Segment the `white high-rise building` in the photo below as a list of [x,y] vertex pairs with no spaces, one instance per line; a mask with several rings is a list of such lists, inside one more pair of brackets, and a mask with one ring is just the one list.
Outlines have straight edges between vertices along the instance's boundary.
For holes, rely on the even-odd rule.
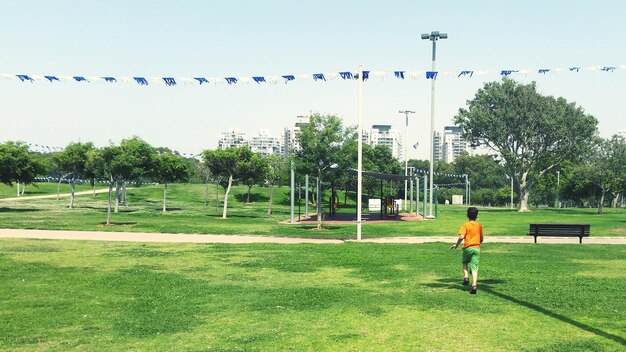
[[297,121],[293,127],[285,128],[283,132],[283,137],[282,154],[286,157],[298,150],[300,146],[298,142],[297,137],[301,129],[309,124],[309,117],[301,117],[299,116]]
[[448,163],[453,162],[462,152],[467,150],[467,142],[462,137],[462,131],[460,127],[454,126],[445,126],[442,134],[436,131],[434,134],[433,142],[434,152],[434,162],[441,161]]
[[246,134],[240,131],[236,128],[230,128],[225,132],[221,132],[219,138],[218,147],[221,149],[226,149],[230,147],[238,147],[244,145],[248,145],[248,139]]
[[250,137],[248,144],[253,152],[258,153],[264,156],[267,156],[275,154],[282,154],[282,144],[280,138],[271,136],[269,130],[261,129],[258,135]]
[[363,142],[368,144],[372,147],[379,145],[387,146],[391,150],[393,158],[399,159],[403,159],[403,143],[402,134],[398,131],[391,129],[391,125],[372,125],[372,129],[363,131]]

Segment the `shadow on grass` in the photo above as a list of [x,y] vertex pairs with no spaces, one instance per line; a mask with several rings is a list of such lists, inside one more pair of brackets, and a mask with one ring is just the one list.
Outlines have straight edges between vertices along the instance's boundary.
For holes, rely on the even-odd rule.
[[[552,311],[530,302],[525,301],[497,291],[495,287],[500,284],[505,282],[502,280],[479,280],[478,284],[479,292],[485,292],[524,307],[553,318],[604,338],[609,339],[625,346],[626,346],[626,339],[621,337],[604,331],[589,325],[585,324],[563,315]],[[458,280],[446,278],[448,279],[439,279],[437,283],[427,284],[426,286],[438,288],[446,288],[454,290],[458,290],[467,291],[467,286],[462,286]]]
[[33,208],[12,208],[0,207],[0,213],[6,212],[7,213],[14,212],[12,213],[17,213],[36,212],[41,211],[41,209]]
[[112,222],[108,225],[106,225],[106,222],[101,222],[100,225],[106,227],[126,226],[135,225],[138,223],[136,222]]
[[[256,193],[251,193],[250,196],[250,203],[257,202],[269,202],[269,197],[265,195],[263,195]],[[237,194],[235,195],[235,199],[240,203],[246,204],[248,199],[247,197],[247,193],[243,193],[245,194]]]

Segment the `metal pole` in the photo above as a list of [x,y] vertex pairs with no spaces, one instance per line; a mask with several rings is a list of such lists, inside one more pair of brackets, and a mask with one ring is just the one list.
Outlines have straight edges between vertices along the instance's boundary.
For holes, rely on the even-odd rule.
[[466,174],[464,174],[465,180],[465,186],[466,190],[465,195],[465,204],[468,205],[469,205],[468,198],[468,175]]
[[362,234],[362,225],[361,221],[362,215],[361,205],[362,195],[362,94],[363,74],[363,70],[361,65],[359,65],[358,70],[358,132],[357,136],[358,140],[357,175],[357,197],[356,201],[357,211],[357,240],[360,241]]
[[309,201],[309,176],[307,173],[305,176],[305,200],[306,198],[305,205],[305,216],[308,217],[309,213],[308,205]]
[[[429,216],[433,216],[433,203],[434,171],[434,125],[435,103],[435,86],[436,76],[432,76],[431,93],[431,113],[430,136],[430,157],[429,174],[430,172],[429,187],[430,191],[429,198]],[[432,40],[432,71],[435,72],[436,52],[436,38]]]
[[424,202],[423,211],[423,217],[426,218],[427,210],[427,198],[428,200],[427,179],[428,175],[425,174],[424,177],[424,184],[423,189],[424,187],[424,193],[423,197],[424,199],[423,204]]
[[413,179],[411,176],[410,183],[410,213],[413,213],[413,190],[414,192],[413,183]]
[[416,187],[416,214],[414,215],[418,216],[419,214],[419,202],[420,198],[419,193],[420,189],[419,180],[419,176],[417,175],[415,175]]
[[290,206],[291,204],[290,211],[290,224],[294,224],[294,206],[295,198],[294,200],[295,194],[295,175],[294,164],[292,160],[291,162],[291,173],[290,171],[291,176],[291,180],[290,187],[291,187],[290,194]]

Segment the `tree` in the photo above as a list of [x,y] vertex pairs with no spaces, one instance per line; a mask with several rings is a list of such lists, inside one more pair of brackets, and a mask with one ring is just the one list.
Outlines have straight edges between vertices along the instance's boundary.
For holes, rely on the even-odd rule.
[[153,177],[155,181],[164,184],[163,197],[163,213],[167,212],[166,204],[168,183],[175,182],[183,182],[188,180],[190,175],[190,170],[188,165],[182,157],[176,156],[168,152],[157,155],[155,159],[154,169],[152,171]]
[[99,173],[109,181],[107,217],[106,224],[110,225],[111,219],[112,197],[112,189],[115,184],[116,190],[115,212],[119,212],[120,188],[122,183],[131,180],[138,180],[140,177],[147,176],[154,166],[154,149],[146,142],[135,136],[129,139],[122,140],[118,147],[112,144],[102,149],[99,153],[95,153],[91,155],[93,165],[99,165]]
[[[342,127],[341,119],[333,115],[325,115],[315,114],[310,117],[309,124],[301,128],[300,132],[297,138],[299,143],[300,147],[296,152],[297,169],[309,174],[317,174],[318,191],[322,186],[323,175],[333,166],[337,164],[342,160],[342,145],[346,136],[346,131]],[[321,195],[318,193],[317,208],[317,228],[322,229],[322,216]],[[359,207],[361,201],[357,201]]]
[[464,136],[474,146],[485,146],[499,153],[506,162],[507,172],[518,180],[520,201],[519,211],[527,211],[529,197],[534,181],[546,172],[556,167],[565,160],[574,159],[581,155],[597,132],[597,121],[593,116],[586,114],[582,108],[568,102],[563,98],[556,98],[539,94],[534,83],[525,85],[506,78],[501,82],[486,83],[483,88],[478,90],[473,100],[469,100],[467,109],[461,108],[454,119],[456,124],[462,128]]
[[251,189],[253,185],[262,183],[266,179],[266,175],[268,171],[268,164],[267,160],[257,153],[253,153],[250,159],[246,161],[241,163],[240,176],[240,181],[248,187],[247,194],[247,198],[246,202],[250,204],[250,197]]
[[44,173],[46,168],[44,162],[28,151],[29,147],[25,143],[8,141],[0,145],[0,182],[10,186],[15,182],[21,183],[25,185],[33,183],[36,177]]
[[624,179],[626,176],[626,143],[622,137],[614,136],[610,139],[597,138],[593,146],[580,171],[585,178],[598,189],[599,199],[597,199],[598,207],[598,214],[602,214],[606,195],[610,194],[615,198],[623,191]]
[[288,166],[290,163],[288,159],[280,155],[270,155],[267,159],[268,168],[265,174],[265,180],[269,188],[269,196],[268,215],[272,215],[273,194],[274,186],[279,184],[286,176],[288,172]]
[[202,157],[204,162],[207,166],[214,177],[218,177],[222,180],[222,185],[225,189],[223,212],[222,218],[227,219],[228,197],[234,180],[240,177],[242,168],[252,158],[253,154],[251,150],[246,146],[240,147],[233,147],[225,149],[209,150],[202,151]]
[[71,143],[62,151],[56,154],[54,158],[61,174],[65,174],[65,177],[72,176],[69,178],[70,188],[70,199],[69,208],[72,209],[74,204],[75,196],[75,184],[78,179],[88,176],[88,155],[94,148],[93,143],[79,143]]

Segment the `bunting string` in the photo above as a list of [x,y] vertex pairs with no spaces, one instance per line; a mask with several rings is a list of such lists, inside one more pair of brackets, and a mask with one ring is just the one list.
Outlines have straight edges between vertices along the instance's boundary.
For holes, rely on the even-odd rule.
[[[158,85],[177,86],[180,81],[185,85],[193,84],[204,85],[225,83],[229,85],[257,83],[257,85],[276,84],[282,79],[285,84],[297,81],[312,80],[316,82],[326,82],[340,77],[343,81],[359,80],[359,72],[345,71],[338,72],[305,74],[289,74],[277,76],[265,75],[259,75],[250,77],[232,76],[214,77],[194,76],[194,78],[165,76],[148,78],[143,76],[124,77],[112,76],[70,76],[48,75],[18,74],[1,74],[0,77],[10,80],[18,80],[25,83],[34,83],[38,81],[46,81],[52,84],[57,84],[65,82],[71,82],[84,84],[102,82],[113,84],[122,83],[135,83],[141,86]],[[526,76],[533,73],[540,77],[545,77],[563,73],[577,74],[586,71],[610,74],[620,71],[626,71],[626,65],[612,66],[604,66],[600,65],[590,67],[570,66],[562,68],[517,69],[487,70],[473,70],[469,69],[450,71],[417,71],[395,70],[391,71],[396,80],[415,79],[431,79],[435,80],[441,77],[472,78],[477,75],[496,74],[502,77],[521,75]],[[373,77],[383,80],[386,75],[386,71],[377,71],[363,70],[361,79],[366,82],[370,77],[370,73]]]

